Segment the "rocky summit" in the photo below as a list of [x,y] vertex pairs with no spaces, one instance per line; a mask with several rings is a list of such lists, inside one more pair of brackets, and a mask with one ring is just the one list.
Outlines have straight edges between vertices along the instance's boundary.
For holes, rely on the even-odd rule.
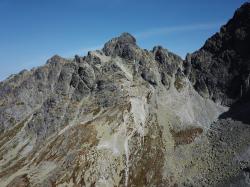
[[66,186],[165,186],[198,186],[250,186],[250,93],[249,89],[250,69],[250,3],[245,3],[235,13],[232,19],[225,25],[221,27],[220,31],[207,40],[202,48],[192,54],[188,54],[185,60],[159,45],[150,51],[140,48],[131,34],[125,33],[107,42],[102,49],[90,52],[85,57],[77,56],[73,59],[66,59],[56,55],[49,59],[45,65],[29,71],[25,70],[8,78],[0,83],[0,186],[15,187],[37,186],[41,187]]

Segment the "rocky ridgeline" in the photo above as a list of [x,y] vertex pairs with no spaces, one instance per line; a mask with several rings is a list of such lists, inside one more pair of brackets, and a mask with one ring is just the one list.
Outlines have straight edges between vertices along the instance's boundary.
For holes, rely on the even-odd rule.
[[[229,20],[227,24],[221,27],[220,31],[207,40],[202,48],[192,54],[187,55],[185,62],[187,63],[188,71],[187,75],[194,85],[195,88],[202,96],[211,98],[215,101],[223,104],[229,106],[237,100],[249,92],[250,68],[250,46],[249,48],[250,40],[250,7],[249,3],[246,3],[236,11],[232,19]],[[190,66],[192,67],[190,71]]]
[[211,37],[200,50],[188,55],[184,60],[160,46],[156,46],[150,51],[140,48],[131,34],[125,33],[107,42],[101,50],[93,51],[82,57],[76,55],[74,59],[66,59],[56,55],[43,66],[11,76],[0,84],[0,186],[221,186],[225,185],[248,186],[250,161],[249,148],[250,122],[248,118],[249,95],[249,55],[250,3],[245,3],[227,24],[221,28],[220,32]]
[[[59,116],[63,116],[65,112],[65,107],[71,103],[79,102],[84,98],[92,94],[98,95],[96,99],[99,103],[101,107],[107,107],[114,106],[118,102],[120,98],[109,98],[109,93],[121,93],[121,88],[116,83],[117,79],[125,77],[129,79],[133,76],[140,77],[153,86],[157,86],[158,84],[162,84],[168,89],[170,86],[172,77],[176,77],[176,81],[175,85],[180,89],[185,83],[182,65],[182,59],[159,46],[154,48],[151,52],[141,49],[136,45],[136,41],[134,37],[127,33],[123,33],[120,37],[115,38],[106,43],[102,51],[89,52],[87,56],[83,57],[75,56],[74,60],[68,60],[56,55],[47,61],[47,65],[27,71],[23,71],[1,83],[0,89],[1,103],[2,109],[0,113],[0,119],[2,123],[0,127],[3,131],[11,127],[16,123],[25,119],[34,112],[34,109],[38,109],[36,116],[38,121],[28,124],[28,127],[40,138],[52,133],[56,130],[58,125],[60,126],[64,124],[69,123],[68,119],[63,119]],[[114,62],[117,56],[120,59],[125,59],[129,68],[128,72],[119,72],[120,71],[125,71]],[[52,111],[60,102],[63,102],[60,110],[56,107],[56,111]],[[157,73],[151,68],[157,66]],[[65,98],[70,100],[64,103]]]

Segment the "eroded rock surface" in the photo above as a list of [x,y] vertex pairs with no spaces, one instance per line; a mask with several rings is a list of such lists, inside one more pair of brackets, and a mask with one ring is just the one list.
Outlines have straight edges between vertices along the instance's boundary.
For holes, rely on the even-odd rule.
[[[187,186],[249,186],[250,150],[250,122],[248,116],[249,101],[247,93],[247,70],[249,55],[247,51],[249,47],[249,3],[245,3],[236,13],[226,26],[222,27],[221,32],[208,40],[202,49],[188,56],[184,61],[178,56],[160,46],[156,46],[150,51],[142,49],[136,44],[136,40],[132,35],[125,33],[107,42],[102,50],[93,51],[84,57],[77,56],[72,60],[65,59],[57,55],[51,58],[44,66],[27,71],[23,71],[0,83],[0,186]],[[236,80],[237,86],[231,83]],[[238,48],[235,44],[239,45],[243,48]],[[231,108],[224,106],[231,104]],[[228,59],[221,62],[224,57]],[[236,33],[235,37],[230,35]]]
[[227,24],[221,27],[220,31],[207,40],[202,48],[192,54],[187,56],[186,60],[187,64],[192,64],[192,68],[190,76],[190,79],[193,83],[195,88],[201,95],[209,97],[215,101],[223,104],[229,106],[244,95],[249,92],[250,66],[250,3],[246,3],[236,11],[232,19],[229,20]]

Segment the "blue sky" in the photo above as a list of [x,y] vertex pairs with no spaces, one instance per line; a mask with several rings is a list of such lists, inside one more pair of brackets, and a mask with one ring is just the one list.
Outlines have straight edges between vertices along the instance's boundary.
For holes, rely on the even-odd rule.
[[4,79],[12,73],[17,73],[23,69],[29,69],[44,64],[46,60],[55,54],[65,57],[71,57],[76,54],[83,55],[88,51],[102,47],[104,43],[113,37],[117,36],[123,32],[129,32],[135,36],[139,45],[143,48],[151,49],[156,45],[160,45],[184,57],[187,52],[192,52],[200,48],[204,43],[206,39],[219,30],[220,26],[226,23],[228,19],[232,17],[235,10],[237,8],[246,1],[240,0],[146,0],[142,1],[138,0],[0,0],[0,80]]

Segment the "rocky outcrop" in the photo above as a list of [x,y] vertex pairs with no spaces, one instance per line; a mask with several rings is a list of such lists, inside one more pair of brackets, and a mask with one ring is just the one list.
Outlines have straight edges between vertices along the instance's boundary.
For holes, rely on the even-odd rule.
[[[225,25],[221,27],[220,31],[207,40],[204,46],[199,50],[190,55],[187,56],[186,60],[186,64],[192,64],[191,74],[188,73],[189,77],[197,91],[202,95],[210,98],[219,103],[229,106],[240,98],[249,91],[250,65],[250,3],[244,3],[235,13],[232,19]],[[190,67],[185,71],[189,72]]]
[[[248,62],[249,56],[248,49],[249,17],[249,2],[235,13],[234,17],[227,25],[223,27],[221,32],[210,38],[200,50],[187,56],[184,61],[178,56],[160,46],[156,46],[150,51],[140,48],[132,35],[125,33],[107,42],[102,50],[92,51],[83,57],[77,56],[73,59],[65,59],[57,55],[48,60],[44,66],[24,71],[12,76],[0,83],[0,186],[212,186],[247,185],[250,162],[249,158],[250,136],[248,81]],[[221,104],[227,105],[233,104],[229,109]]]
[[133,36],[128,33],[123,33],[122,35],[116,38],[114,38],[108,42],[104,45],[103,52],[108,56],[119,56],[127,59],[132,60],[136,58],[136,50],[138,47],[136,44],[136,40]]

